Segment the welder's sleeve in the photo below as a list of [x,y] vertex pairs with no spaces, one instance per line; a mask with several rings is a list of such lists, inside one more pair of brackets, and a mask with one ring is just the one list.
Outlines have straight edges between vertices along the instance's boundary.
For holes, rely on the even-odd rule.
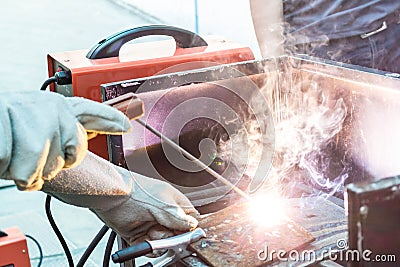
[[156,222],[168,228],[185,231],[197,226],[197,219],[198,213],[187,198],[175,188],[165,182],[140,175],[115,165],[89,152],[82,163],[71,169],[61,171],[54,179],[45,182],[42,190],[64,202],[72,205],[89,208],[106,224],[114,230],[127,241],[131,243],[135,240],[143,229],[152,226]]
[[86,99],[75,97],[65,97],[56,93],[40,91],[29,91],[25,92],[0,92],[0,178],[14,180],[20,190],[39,190],[42,186],[44,180],[49,180],[64,168],[72,167],[82,161],[86,154],[88,133],[93,136],[97,133],[121,133],[127,131],[130,127],[130,122],[124,114],[109,106]]

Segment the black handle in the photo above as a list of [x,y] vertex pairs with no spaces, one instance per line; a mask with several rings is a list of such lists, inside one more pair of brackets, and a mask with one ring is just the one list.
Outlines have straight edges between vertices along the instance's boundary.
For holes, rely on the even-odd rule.
[[175,27],[170,26],[158,25],[150,25],[148,26],[138,27],[117,33],[107,38],[102,40],[91,49],[86,56],[89,59],[97,59],[113,57],[118,57],[121,47],[126,43],[137,38],[153,35],[158,35],[169,36],[173,37],[176,43],[177,47],[184,48],[199,47],[208,45],[205,40],[198,35],[190,31]]
[[152,252],[152,248],[150,244],[147,241],[140,243],[124,249],[118,251],[112,255],[112,261],[115,263],[122,263],[129,260],[145,255]]
[[0,230],[0,237],[5,237],[9,235],[5,232]]

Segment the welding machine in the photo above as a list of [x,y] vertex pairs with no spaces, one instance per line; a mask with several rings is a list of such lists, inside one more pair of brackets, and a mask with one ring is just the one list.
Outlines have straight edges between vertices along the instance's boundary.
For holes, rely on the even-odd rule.
[[17,227],[13,227],[0,231],[0,267],[27,267],[31,266],[30,261],[26,239],[25,235]]
[[[102,102],[101,96],[100,85],[111,82],[151,76],[162,71],[168,73],[168,68],[179,65],[181,71],[196,68],[192,65],[182,63],[195,62],[210,62],[222,64],[252,60],[254,56],[250,48],[224,39],[220,37],[211,37],[203,38],[196,34],[186,30],[174,27],[161,25],[151,25],[131,29],[120,32],[102,40],[90,50],[80,50],[48,54],[48,72],[50,78],[58,71],[66,71],[71,77],[72,83],[65,85],[51,85],[51,90],[67,96],[78,96]],[[99,136],[89,141],[89,149],[104,158],[108,158],[106,141],[104,136]],[[171,47],[171,41],[167,40],[130,44],[126,43],[140,37],[158,35],[173,37],[175,45]],[[177,72],[176,69],[170,71]]]

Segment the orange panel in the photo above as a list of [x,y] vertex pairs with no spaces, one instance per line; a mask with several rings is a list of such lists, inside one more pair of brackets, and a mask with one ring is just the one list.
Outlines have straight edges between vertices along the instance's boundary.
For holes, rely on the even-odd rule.
[[13,227],[8,229],[2,230],[8,234],[8,236],[0,237],[0,266],[5,266],[10,265],[16,267],[31,267],[28,251],[26,239],[25,235],[17,227]]

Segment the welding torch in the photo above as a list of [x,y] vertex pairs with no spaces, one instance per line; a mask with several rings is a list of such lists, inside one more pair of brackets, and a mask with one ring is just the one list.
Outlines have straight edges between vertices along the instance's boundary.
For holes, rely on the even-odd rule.
[[233,190],[248,201],[251,199],[249,195],[218,173],[205,164],[186,150],[167,137],[159,131],[139,118],[144,114],[143,102],[134,94],[132,93],[128,93],[102,103],[112,106],[116,108],[127,115],[129,119],[134,119],[140,124],[152,133],[157,136],[163,141],[182,154],[189,159],[198,166],[203,169],[215,178]]

